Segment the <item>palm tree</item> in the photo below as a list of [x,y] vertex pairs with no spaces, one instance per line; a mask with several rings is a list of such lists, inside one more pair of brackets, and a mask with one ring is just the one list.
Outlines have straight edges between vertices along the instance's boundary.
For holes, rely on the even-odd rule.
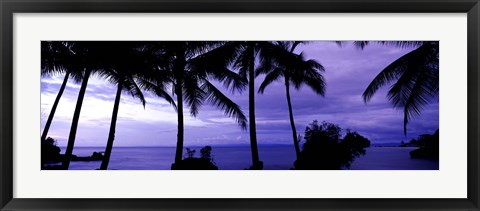
[[303,54],[296,54],[294,51],[298,45],[303,42],[297,41],[284,41],[282,42],[275,42],[276,45],[271,48],[274,61],[270,61],[267,63],[263,63],[258,69],[257,74],[266,73],[265,79],[260,86],[258,92],[263,94],[266,87],[272,83],[283,78],[286,91],[286,96],[289,112],[289,117],[292,130],[293,139],[297,160],[300,155],[300,151],[299,142],[295,126],[290,95],[290,83],[298,90],[304,84],[308,86],[317,94],[323,96],[325,95],[325,90],[326,84],[324,78],[320,72],[324,72],[325,70],[323,66],[314,60],[306,60],[303,56]]
[[256,72],[256,62],[257,60],[265,64],[269,63],[272,55],[269,55],[267,49],[272,48],[273,43],[265,41],[247,41],[243,42],[239,42],[237,56],[232,66],[239,71],[239,75],[248,80],[249,106],[249,121],[250,143],[252,155],[252,165],[249,169],[255,170],[259,170],[263,169],[263,162],[260,161],[259,156],[258,150],[256,133],[255,110],[255,78],[259,75]]
[[[172,86],[172,93],[176,94],[178,126],[177,142],[175,158],[175,162],[171,167],[175,170],[175,164],[181,161],[182,157],[184,138],[184,125],[183,114],[184,100],[190,109],[190,114],[195,117],[197,115],[202,104],[206,101],[221,109],[226,115],[235,119],[242,129],[246,129],[246,118],[239,106],[226,96],[212,83],[210,79],[214,79],[221,82],[228,89],[241,91],[246,83],[242,78],[227,68],[236,52],[235,47],[235,43],[215,42],[194,42],[174,41],[157,43],[159,49],[163,49],[162,57],[157,68],[164,73],[171,73],[168,77]],[[150,81],[155,84],[157,81]]]
[[101,42],[91,41],[77,41],[73,42],[68,42],[71,47],[73,54],[70,58],[70,61],[74,64],[76,68],[82,69],[82,81],[77,100],[70,131],[67,146],[63,160],[61,168],[67,170],[69,166],[74,146],[78,124],[79,119],[84,97],[86,90],[89,78],[92,73],[105,68],[105,64],[100,59],[105,53],[105,47],[101,45],[100,46]]
[[[420,115],[423,108],[434,98],[438,96],[439,84],[439,60],[438,56],[439,50],[439,42],[411,42],[407,41],[399,42],[388,42],[384,41],[379,43],[387,45],[392,45],[400,47],[417,47],[414,50],[397,59],[382,70],[367,87],[362,96],[365,103],[369,101],[380,87],[394,82],[387,95],[394,108],[403,110],[404,116],[404,134],[406,137],[407,131],[406,126],[411,118],[415,117]],[[365,41],[353,43],[358,47],[363,48],[369,43]]]
[[45,140],[48,134],[54,116],[61,97],[62,96],[69,78],[73,78],[75,82],[80,82],[82,79],[81,69],[80,69],[69,59],[73,54],[70,49],[67,43],[55,41],[41,41],[41,75],[46,76],[64,73],[65,75],[61,86],[53,104],[41,136],[41,140]]
[[[141,42],[106,42],[107,51],[103,60],[109,68],[107,68],[99,73],[101,77],[105,78],[112,83],[117,84],[117,89],[112,116],[108,139],[103,159],[101,165],[100,170],[106,170],[108,166],[114,142],[116,125],[121,95],[122,91],[125,91],[131,94],[134,98],[138,98],[145,108],[145,99],[140,86],[136,82],[140,80],[139,84],[143,84],[142,73],[146,72],[148,68],[146,57],[141,50]],[[161,95],[156,94],[174,105],[173,99],[163,91]]]

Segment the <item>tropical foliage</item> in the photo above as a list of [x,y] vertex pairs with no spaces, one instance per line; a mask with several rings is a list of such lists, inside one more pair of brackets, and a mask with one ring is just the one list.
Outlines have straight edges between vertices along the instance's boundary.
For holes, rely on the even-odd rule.
[[73,117],[66,150],[63,160],[61,169],[68,169],[71,161],[76,136],[81,109],[89,78],[92,73],[103,68],[103,63],[97,59],[101,53],[98,52],[103,48],[94,44],[90,42],[67,42],[67,45],[71,46],[70,49],[71,54],[63,54],[67,59],[72,64],[79,70],[82,77],[81,85],[78,96]]
[[[294,41],[126,41],[41,41],[41,73],[43,78],[62,74],[63,80],[55,99],[41,135],[42,147],[42,166],[53,159],[44,156],[43,151],[54,154],[57,161],[61,159],[63,165],[51,169],[69,169],[70,162],[74,157],[73,153],[83,103],[90,77],[95,76],[116,86],[116,93],[112,91],[113,107],[108,136],[104,154],[99,153],[102,161],[99,169],[104,170],[108,169],[116,134],[118,116],[123,92],[127,93],[139,101],[144,108],[147,104],[147,93],[166,101],[176,111],[177,131],[176,152],[171,169],[197,169],[199,164],[204,169],[217,169],[211,155],[212,148],[208,145],[200,150],[201,158],[194,158],[195,151],[187,148],[187,157],[182,157],[184,151],[185,133],[184,113],[188,112],[193,118],[198,116],[204,104],[209,104],[221,110],[225,116],[233,118],[241,130],[248,130],[251,150],[252,164],[248,169],[257,170],[263,169],[263,163],[259,158],[255,106],[256,92],[262,94],[275,83],[281,82],[284,87],[288,108],[290,125],[296,154],[295,169],[347,169],[356,157],[366,154],[364,148],[370,146],[370,141],[356,132],[347,131],[342,139],[342,129],[337,125],[326,122],[319,123],[315,121],[306,128],[304,136],[305,143],[301,150],[300,143],[301,136],[297,133],[293,111],[294,104],[290,91],[292,87],[297,90],[304,86],[309,88],[317,95],[323,97],[326,93],[325,67],[315,60],[307,58],[296,48],[301,45],[308,45],[308,42]],[[407,42],[376,42],[385,45],[392,45],[402,48],[415,48],[412,51],[397,59],[386,67],[376,76],[363,93],[362,98],[367,104],[381,87],[393,83],[387,95],[394,108],[401,109],[404,114],[404,132],[406,136],[408,122],[413,118],[419,116],[426,105],[438,96],[439,86],[438,60],[439,42]],[[60,155],[53,139],[47,138],[59,103],[68,84],[73,82],[80,85],[64,155]],[[238,95],[248,90],[248,119],[240,106],[234,100],[224,93],[224,89]],[[358,41],[353,44],[362,49],[369,45],[369,41]],[[254,84],[258,76],[263,79],[259,86]]]
[[[114,142],[116,125],[121,96],[122,91],[126,91],[133,97],[138,99],[145,108],[146,101],[139,84],[143,84],[142,76],[147,75],[147,71],[151,71],[151,65],[144,55],[142,43],[136,42],[106,42],[105,48],[110,52],[104,54],[102,59],[106,65],[104,69],[98,73],[101,77],[112,83],[117,85],[117,90],[113,110],[110,128],[104,155],[100,168],[100,170],[106,170],[108,166]],[[163,93],[162,94],[156,94],[174,106],[175,104],[172,98],[162,90],[157,92]]]
[[[227,89],[236,90],[242,90],[245,85],[245,81],[238,75],[227,68],[231,61],[232,55],[235,51],[231,49],[231,44],[223,42],[187,42],[179,41],[177,42],[171,42],[159,43],[151,48],[157,48],[157,51],[161,51],[161,55],[155,68],[163,74],[162,83],[166,78],[173,88],[172,93],[177,96],[178,131],[176,148],[175,162],[172,166],[174,169],[174,164],[181,161],[184,141],[184,119],[183,115],[184,101],[189,108],[192,116],[197,116],[200,108],[205,101],[215,106],[224,112],[228,116],[234,118],[241,128],[245,129],[247,120],[240,107],[226,96],[213,84],[211,79],[221,82]],[[150,78],[149,82],[155,86],[159,86],[159,78]]]
[[365,154],[365,148],[370,146],[370,141],[356,132],[351,132],[349,129],[343,139],[341,139],[341,133],[342,129],[337,125],[332,123],[326,122],[318,123],[318,121],[314,121],[305,129],[305,143],[299,157],[294,164],[296,170],[338,170],[347,168],[348,169],[355,158]]
[[71,51],[70,47],[71,43],[61,42],[57,42],[45,41],[41,43],[41,76],[51,76],[59,74],[65,74],[62,84],[53,104],[52,108],[49,114],[41,136],[41,140],[46,140],[47,135],[54,117],[57,107],[62,96],[68,81],[71,76],[76,83],[80,82],[83,76],[81,68],[72,57],[74,57],[74,52]]
[[[382,70],[373,80],[368,86],[362,95],[365,102],[369,102],[377,90],[386,85],[393,83],[387,95],[394,108],[402,110],[404,114],[404,134],[407,135],[407,124],[412,118],[420,115],[423,108],[438,96],[439,88],[439,41],[426,42],[414,41],[403,41],[401,42],[379,42],[385,45],[394,45],[400,47],[414,47],[417,48],[394,61]],[[354,44],[360,48],[363,48],[370,42],[360,41]]]
[[298,54],[294,52],[297,46],[303,42],[296,41],[279,41],[274,43],[275,45],[270,47],[270,52],[271,58],[267,60],[263,60],[263,62],[256,74],[266,73],[265,79],[261,84],[258,92],[263,93],[266,87],[274,82],[282,79],[283,78],[286,91],[286,97],[288,106],[290,125],[291,123],[293,141],[297,158],[298,159],[300,155],[300,148],[293,115],[290,93],[290,83],[295,89],[299,90],[304,84],[311,88],[315,93],[321,96],[325,96],[325,91],[326,83],[324,78],[320,73],[325,71],[324,67],[316,61],[311,59],[309,60],[305,59],[302,53]]
[[247,42],[239,42],[236,46],[237,51],[235,59],[233,64],[234,68],[238,70],[240,76],[241,76],[248,81],[249,110],[249,121],[250,143],[252,155],[252,165],[249,169],[255,170],[259,170],[263,169],[263,163],[259,157],[257,142],[256,126],[255,115],[255,79],[258,75],[258,66],[257,61],[266,61],[270,60],[272,55],[269,55],[267,49],[272,48],[272,43],[265,41],[249,41]]
[[49,137],[44,140],[41,140],[41,157],[42,169],[46,168],[46,164],[58,162],[61,160],[61,153],[60,155],[61,150],[57,145],[55,140],[53,138]]

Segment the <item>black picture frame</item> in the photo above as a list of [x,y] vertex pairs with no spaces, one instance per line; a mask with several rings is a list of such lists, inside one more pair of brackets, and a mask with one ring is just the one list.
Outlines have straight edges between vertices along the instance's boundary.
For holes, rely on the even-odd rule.
[[[246,0],[82,0],[0,0],[1,20],[0,30],[1,32],[0,47],[2,51],[0,59],[1,70],[0,81],[0,154],[1,158],[0,171],[0,210],[65,210],[69,209],[84,210],[230,210],[417,210],[479,210],[479,132],[478,127],[479,111],[479,48],[479,20],[480,6],[478,0],[385,0],[381,1],[373,0]],[[279,199],[268,198],[262,199],[86,199],[23,199],[13,198],[13,129],[13,78],[13,13],[106,13],[129,12],[142,13],[190,13],[217,12],[230,13],[264,12],[269,13],[290,12],[301,13],[353,13],[467,13],[468,23],[468,177],[468,197],[464,199]]]

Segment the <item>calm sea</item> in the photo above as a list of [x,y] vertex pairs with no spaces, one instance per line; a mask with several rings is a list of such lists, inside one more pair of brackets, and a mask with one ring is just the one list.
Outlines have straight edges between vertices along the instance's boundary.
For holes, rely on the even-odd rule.
[[[410,159],[409,152],[416,148],[384,147],[372,147],[366,149],[366,155],[357,158],[351,165],[351,170],[439,170],[439,162],[437,161],[418,159]],[[169,170],[175,155],[175,147],[114,147],[112,153],[108,169],[127,170]],[[251,156],[250,147],[218,147],[212,146],[212,154],[215,164],[222,170],[241,170],[247,168],[251,165]],[[264,163],[264,169],[269,170],[287,170],[293,167],[293,163],[295,160],[295,154],[293,146],[259,146],[259,152],[260,158]],[[92,170],[100,167],[100,161],[93,161],[87,162],[81,161],[71,162],[69,169],[76,170]],[[104,151],[104,147],[76,147],[73,153],[78,156],[89,156],[94,152],[99,152]],[[196,150],[196,156],[199,156],[200,147],[190,147]],[[62,153],[66,150],[62,147]]]

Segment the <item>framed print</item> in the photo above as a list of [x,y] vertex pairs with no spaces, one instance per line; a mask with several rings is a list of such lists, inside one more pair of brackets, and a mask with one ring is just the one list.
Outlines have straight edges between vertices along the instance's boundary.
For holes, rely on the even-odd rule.
[[478,1],[341,1],[190,1],[92,1],[88,2],[42,1],[3,1],[1,5],[1,124],[1,210],[79,209],[84,210],[130,209],[135,210],[205,210],[217,209],[258,210],[368,210],[375,209],[396,210],[478,210],[478,69],[478,18],[479,8]]

